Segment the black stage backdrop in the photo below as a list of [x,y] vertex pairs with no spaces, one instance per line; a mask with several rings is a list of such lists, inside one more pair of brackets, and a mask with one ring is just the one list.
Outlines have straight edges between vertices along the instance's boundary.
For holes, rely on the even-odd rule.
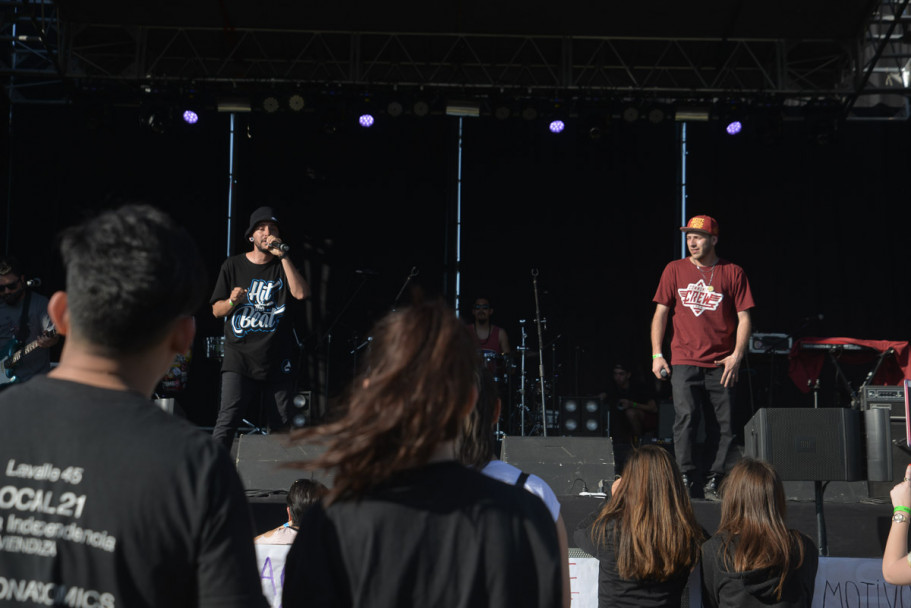
[[[328,125],[325,114],[239,115],[235,126],[234,253],[245,249],[241,236],[251,210],[264,203],[278,207],[284,234],[315,289],[315,299],[296,311],[308,365],[301,384],[325,394],[318,381],[329,362],[329,394],[336,394],[357,364],[352,350],[367,337],[371,323],[391,307],[413,268],[418,274],[409,284],[454,298],[456,270],[460,270],[461,314],[470,320],[470,303],[480,294],[492,300],[496,319],[517,345],[524,319],[530,348],[538,349],[537,313],[544,319],[544,365],[553,396],[600,392],[617,357],[649,369],[651,300],[663,265],[680,254],[678,126],[614,123],[596,140],[572,123],[557,137],[542,122],[465,118],[462,132],[461,265],[456,268],[455,217],[459,135],[457,119],[440,116],[383,118],[369,131],[349,124]],[[911,131],[907,123],[849,122],[823,145],[802,121],[786,122],[777,140],[725,136],[716,122],[688,125],[687,214],[708,213],[721,222],[720,254],[746,268],[757,303],[753,317],[754,331],[906,341],[911,333],[908,313],[911,290],[906,270],[910,196],[904,173],[911,160]],[[42,277],[45,294],[64,287],[59,260],[52,246],[55,233],[92,211],[125,199],[148,200],[170,211],[194,233],[214,279],[228,246],[229,116],[204,114],[199,124],[156,134],[141,126],[135,108],[16,106],[3,146],[3,182],[8,184],[3,249],[25,259],[30,275]],[[750,355],[743,391],[742,420],[763,405],[812,405],[785,376],[786,356]],[[205,338],[220,334],[220,323],[201,309],[189,390],[183,404],[191,420],[211,425],[217,406],[217,362],[205,358]],[[831,400],[835,382],[826,371],[823,398]],[[531,271],[537,271],[538,308]]]

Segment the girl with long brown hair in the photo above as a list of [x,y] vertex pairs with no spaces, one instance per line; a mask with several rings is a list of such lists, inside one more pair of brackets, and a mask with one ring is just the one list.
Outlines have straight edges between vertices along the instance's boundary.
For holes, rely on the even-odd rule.
[[599,606],[635,607],[652,606],[678,607],[689,576],[698,561],[699,548],[706,535],[697,521],[680,472],[672,456],[661,446],[647,445],[634,450],[625,466],[623,476],[613,483],[611,496],[602,508],[589,529],[574,536],[580,547],[600,559],[599,586]]
[[789,530],[785,524],[786,506],[782,482],[773,467],[764,461],[744,458],[734,466],[722,484],[722,514],[718,531],[702,547],[703,603],[708,606],[755,607],[809,607],[812,602],[818,558],[811,539],[796,530]]
[[493,480],[457,462],[459,434],[476,401],[478,357],[473,339],[453,311],[441,301],[420,302],[387,314],[371,331],[372,342],[361,373],[351,384],[340,415],[334,421],[296,433],[297,439],[325,444],[325,453],[302,467],[334,471],[335,481],[326,499],[310,508],[300,521],[300,532],[289,553],[284,576],[283,606],[508,606],[555,607],[561,604],[561,574],[555,525],[541,499],[519,488]]

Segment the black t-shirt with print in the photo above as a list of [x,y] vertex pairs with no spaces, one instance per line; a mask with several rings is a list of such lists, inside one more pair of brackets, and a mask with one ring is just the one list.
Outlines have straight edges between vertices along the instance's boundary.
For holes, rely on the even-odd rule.
[[38,377],[0,393],[0,574],[0,605],[59,605],[107,608],[140,606],[181,607],[210,606],[265,606],[256,566],[251,518],[240,480],[226,452],[208,436],[182,420],[174,418],[137,393],[110,390],[44,377]]

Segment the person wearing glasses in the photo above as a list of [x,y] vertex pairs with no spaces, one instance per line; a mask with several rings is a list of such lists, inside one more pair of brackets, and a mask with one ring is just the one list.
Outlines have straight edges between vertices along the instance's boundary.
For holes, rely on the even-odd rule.
[[42,295],[34,292],[28,287],[20,262],[12,256],[2,256],[0,260],[0,365],[2,369],[0,376],[0,390],[16,382],[22,382],[38,374],[50,371],[50,349],[60,340],[53,331],[53,326],[47,312],[48,299]]
[[479,348],[482,352],[492,352],[507,355],[511,352],[507,332],[502,328],[491,323],[491,319],[494,311],[488,299],[482,297],[475,300],[473,308],[474,323],[473,324],[474,336]]

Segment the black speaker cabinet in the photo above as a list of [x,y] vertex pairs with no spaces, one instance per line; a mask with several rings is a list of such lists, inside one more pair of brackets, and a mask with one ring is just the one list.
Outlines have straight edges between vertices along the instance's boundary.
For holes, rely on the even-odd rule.
[[527,437],[505,436],[501,446],[501,460],[513,465],[530,474],[534,474],[543,479],[558,496],[578,494],[584,490],[594,492],[598,490],[599,481],[603,482],[603,486],[609,488],[614,478],[613,448],[610,438],[604,437]]
[[890,413],[889,409],[874,407],[863,412],[864,424],[864,436],[866,451],[866,461],[867,469],[866,480],[871,481],[891,481],[893,477],[893,456],[892,433],[890,426]]
[[763,408],[758,411],[744,427],[744,441],[745,455],[765,460],[775,467],[783,481],[857,481],[863,479],[860,416],[858,411],[845,408]]

